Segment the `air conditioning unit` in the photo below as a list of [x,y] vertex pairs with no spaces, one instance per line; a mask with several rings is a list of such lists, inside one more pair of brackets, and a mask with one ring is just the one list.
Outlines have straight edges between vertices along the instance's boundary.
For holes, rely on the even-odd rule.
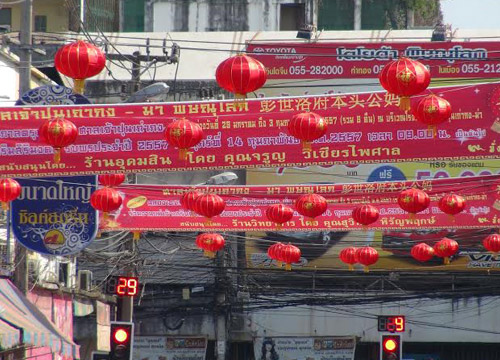
[[78,289],[86,291],[91,291],[92,285],[92,271],[88,270],[79,270],[78,273],[78,284],[77,282]]

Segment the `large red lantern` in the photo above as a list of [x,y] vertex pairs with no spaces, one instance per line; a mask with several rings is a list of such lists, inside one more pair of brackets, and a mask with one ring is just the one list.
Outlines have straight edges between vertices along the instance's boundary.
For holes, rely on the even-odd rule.
[[194,203],[193,211],[200,215],[207,217],[207,223],[211,223],[211,218],[220,214],[224,211],[225,205],[225,201],[219,195],[215,194],[205,194],[197,197]]
[[75,124],[70,121],[63,118],[53,118],[45,121],[39,129],[39,135],[42,140],[54,148],[54,162],[59,164],[61,157],[61,153],[63,148],[74,143],[78,134],[78,130]]
[[103,174],[98,176],[99,183],[104,186],[111,187],[116,187],[120,185],[125,181],[126,175],[124,174]]
[[215,233],[205,233],[198,235],[195,242],[198,247],[204,250],[204,255],[211,258],[215,258],[215,253],[223,248],[225,244],[225,241],[222,235]]
[[284,245],[280,248],[279,255],[280,259],[284,264],[285,262],[285,270],[289,270],[288,271],[292,269],[292,265],[291,264],[300,262],[301,252],[299,248],[289,243],[289,244]]
[[374,206],[370,205],[360,205],[353,210],[352,215],[353,219],[358,223],[365,227],[377,221],[379,217],[379,213],[378,209]]
[[220,87],[234,94],[236,99],[244,99],[247,93],[250,93],[262,87],[265,83],[267,79],[267,74],[264,65],[259,61],[249,56],[241,54],[229,58],[220,63],[216,71],[216,80]]
[[187,160],[187,153],[189,149],[197,145],[202,140],[204,135],[203,131],[201,127],[198,123],[193,122],[186,119],[181,119],[173,122],[168,126],[165,132],[165,138],[168,143],[173,146],[179,149],[179,156],[181,160]]
[[9,210],[9,203],[17,198],[21,193],[21,187],[19,183],[15,180],[11,178],[4,178],[0,180],[0,198],[1,206],[4,211]]
[[327,209],[327,201],[323,196],[315,194],[307,194],[299,197],[295,202],[295,206],[298,212],[302,215],[309,218],[314,218],[323,214]]
[[451,116],[451,112],[452,112],[450,103],[445,99],[441,97],[440,97],[433,94],[426,96],[418,102],[416,106],[411,110],[416,119],[420,122],[427,125],[433,132],[434,136],[436,136],[436,125],[440,124],[448,120]]
[[326,122],[323,117],[315,113],[311,112],[306,112],[294,115],[288,124],[288,130],[291,135],[296,138],[302,141],[303,151],[311,151],[311,142],[321,137],[326,134],[327,130],[327,126]]
[[277,224],[277,228],[281,228],[282,225],[292,219],[294,211],[291,207],[280,204],[274,204],[269,206],[266,210],[266,217],[271,221]]
[[485,249],[491,252],[496,255],[500,252],[500,235],[498,234],[492,234],[488,236],[483,240],[483,245]]
[[377,262],[379,258],[379,255],[376,249],[373,248],[368,246],[364,246],[366,247],[359,248],[357,249],[356,256],[357,261],[361,264],[364,265],[364,272],[369,272],[369,267]]
[[269,247],[267,253],[269,258],[276,261],[277,268],[282,266],[281,254],[281,250],[284,245],[283,243],[279,242],[274,244]]
[[458,243],[454,240],[447,238],[443,238],[438,242],[434,245],[434,249],[435,255],[439,257],[444,258],[444,264],[446,265],[450,264],[450,257],[456,254],[459,248],[459,247]]
[[428,86],[430,82],[430,72],[421,62],[403,57],[397,60],[394,60],[385,65],[379,76],[380,83],[385,90],[389,93],[396,95],[400,97],[400,108],[405,111],[410,110],[410,97],[424,91]]
[[401,208],[409,213],[410,213],[410,217],[414,217],[416,213],[423,211],[428,207],[430,203],[430,199],[427,193],[421,190],[415,188],[411,188],[403,191],[399,194],[398,199],[398,203]]
[[90,203],[92,207],[99,211],[103,211],[103,219],[107,219],[108,213],[119,209],[122,204],[122,198],[117,190],[113,188],[105,187],[97,190],[93,192],[90,198]]
[[461,212],[465,209],[466,203],[465,199],[462,196],[454,194],[449,194],[442,197],[439,201],[438,206],[440,210],[447,214],[451,217],[452,221],[454,221],[454,215],[455,215]]
[[185,210],[194,211],[194,205],[197,198],[204,194],[200,191],[198,190],[191,190],[182,194],[181,198],[180,199],[180,203],[181,205]]
[[348,264],[348,267],[351,272],[354,268],[354,266],[352,266],[358,262],[357,254],[357,250],[359,250],[355,247],[349,247],[342,249],[339,254],[339,257],[342,262]]
[[60,47],[56,53],[54,60],[57,71],[69,77],[74,79],[74,91],[77,93],[83,93],[84,84],[84,80],[98,74],[104,69],[106,61],[105,55],[101,51],[100,49],[84,41],[80,40]]
[[411,250],[411,254],[413,258],[421,262],[426,262],[432,259],[434,255],[434,248],[429,245],[425,243],[421,243],[414,245]]

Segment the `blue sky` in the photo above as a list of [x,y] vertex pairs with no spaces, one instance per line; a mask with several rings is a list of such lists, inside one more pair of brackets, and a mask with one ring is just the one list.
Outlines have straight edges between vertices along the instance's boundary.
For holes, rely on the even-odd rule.
[[441,5],[444,17],[444,24],[452,24],[452,29],[491,29],[500,28],[500,0],[441,0]]

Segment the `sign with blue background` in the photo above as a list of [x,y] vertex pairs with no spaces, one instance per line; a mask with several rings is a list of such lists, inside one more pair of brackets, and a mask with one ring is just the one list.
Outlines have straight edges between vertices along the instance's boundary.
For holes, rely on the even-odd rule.
[[23,94],[21,98],[14,104],[18,106],[31,105],[67,105],[90,104],[90,101],[83,95],[74,93],[72,89],[58,85],[47,85],[32,89]]
[[21,196],[11,203],[12,219],[12,230],[16,239],[28,249],[44,254],[57,255],[71,255],[79,252],[90,244],[95,237],[98,229],[96,211],[90,204],[90,196],[97,187],[97,176],[76,176],[74,177],[56,177],[17,179],[22,188]]

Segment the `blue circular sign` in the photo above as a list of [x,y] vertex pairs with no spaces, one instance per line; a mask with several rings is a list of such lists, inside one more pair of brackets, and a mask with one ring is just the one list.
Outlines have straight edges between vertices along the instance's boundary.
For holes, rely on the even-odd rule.
[[46,85],[48,86],[43,86],[27,91],[15,104],[16,106],[31,105],[69,105],[90,104],[90,101],[84,96],[80,94],[75,94],[71,88],[58,85]]
[[393,166],[386,165],[375,168],[369,176],[366,182],[374,182],[395,181],[406,181],[407,179],[406,177],[400,169]]

